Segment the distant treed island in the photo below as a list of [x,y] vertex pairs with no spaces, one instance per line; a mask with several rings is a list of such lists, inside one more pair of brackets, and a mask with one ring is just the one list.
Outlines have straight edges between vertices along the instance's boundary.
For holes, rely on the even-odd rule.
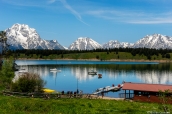
[[83,59],[91,59],[103,61],[104,60],[153,60],[161,61],[160,60],[170,61],[171,59],[172,50],[170,49],[158,49],[140,48],[115,48],[113,49],[104,49],[86,50],[51,50],[33,49],[15,50],[9,52],[8,54],[9,54],[17,59],[57,59],[76,59],[74,60]]

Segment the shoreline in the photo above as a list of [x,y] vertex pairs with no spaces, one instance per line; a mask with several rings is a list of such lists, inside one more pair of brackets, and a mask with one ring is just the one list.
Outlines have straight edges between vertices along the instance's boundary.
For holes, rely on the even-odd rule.
[[[172,61],[170,60],[148,60],[140,59],[142,60],[128,59],[123,60],[121,59],[112,59],[108,60],[102,60],[103,61],[107,61],[118,62],[151,62],[166,63],[171,63]],[[30,59],[24,58],[19,58],[15,60],[71,60],[86,61],[102,61],[101,60],[96,59],[34,59],[28,58]]]

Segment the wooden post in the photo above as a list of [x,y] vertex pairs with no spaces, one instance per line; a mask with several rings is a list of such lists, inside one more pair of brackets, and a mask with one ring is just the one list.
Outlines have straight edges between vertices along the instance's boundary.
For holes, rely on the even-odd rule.
[[126,99],[126,89],[125,92],[124,98]]

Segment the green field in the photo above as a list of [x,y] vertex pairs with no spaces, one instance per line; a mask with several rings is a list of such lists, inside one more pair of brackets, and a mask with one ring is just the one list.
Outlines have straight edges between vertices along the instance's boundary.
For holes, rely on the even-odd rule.
[[[163,111],[160,104],[150,103],[137,102],[125,101],[110,100],[98,99],[77,98],[64,98],[54,99],[50,99],[32,98],[24,98],[12,96],[6,96],[0,95],[0,110],[1,114],[145,114],[149,111],[158,112],[163,112]],[[168,105],[169,109],[172,109],[172,105]]]

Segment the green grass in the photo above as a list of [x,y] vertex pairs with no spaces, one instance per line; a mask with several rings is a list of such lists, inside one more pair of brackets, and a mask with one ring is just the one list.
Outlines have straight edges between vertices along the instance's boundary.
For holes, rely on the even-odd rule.
[[[74,60],[83,59],[89,59],[106,60],[110,60],[114,59],[119,60],[148,60],[146,56],[142,55],[138,55],[134,56],[130,53],[126,52],[118,52],[116,55],[116,52],[108,52],[110,53],[104,52],[90,52],[86,53],[79,53],[67,54],[63,54],[63,58],[61,53],[58,55],[54,54],[47,56],[42,56],[44,57],[40,58],[40,55],[33,54],[28,56],[25,56],[25,54],[19,54],[21,55],[17,58],[22,58],[35,59],[76,59]],[[159,54],[158,56],[155,55],[151,56],[151,60],[172,60],[172,57],[170,59],[164,58]],[[171,57],[172,55],[172,53],[170,53]]]
[[[123,101],[110,100],[96,99],[78,99],[74,98],[70,99],[65,98],[55,99],[48,99],[48,100],[36,98],[25,98],[10,96],[2,96],[1,94],[0,99],[0,112],[3,114],[51,114],[144,114],[148,112],[146,111],[163,112],[160,108],[160,104],[148,103],[137,102]],[[172,107],[170,104],[169,106],[170,110]]]

